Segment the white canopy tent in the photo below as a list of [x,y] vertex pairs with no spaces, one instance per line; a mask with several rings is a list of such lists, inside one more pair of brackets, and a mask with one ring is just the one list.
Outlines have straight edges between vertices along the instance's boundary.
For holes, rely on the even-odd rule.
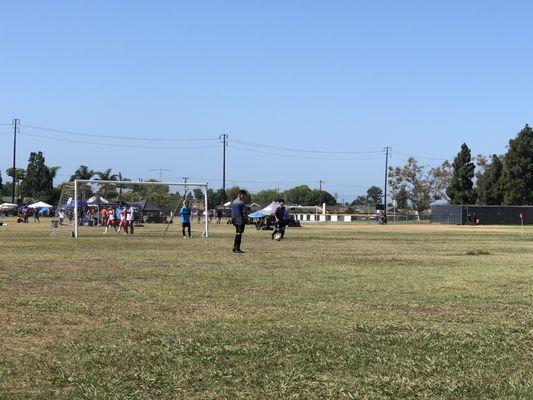
[[0,210],[5,211],[5,210],[9,210],[13,209],[17,207],[17,205],[12,203],[2,203],[4,204],[0,204]]
[[274,215],[276,211],[276,209],[280,206],[278,202],[274,201],[267,206],[262,209],[255,212],[249,215],[249,217],[254,218],[262,218],[262,217]]
[[33,208],[31,209],[40,208],[51,208],[52,206],[48,204],[41,201],[34,203],[28,206],[28,208]]

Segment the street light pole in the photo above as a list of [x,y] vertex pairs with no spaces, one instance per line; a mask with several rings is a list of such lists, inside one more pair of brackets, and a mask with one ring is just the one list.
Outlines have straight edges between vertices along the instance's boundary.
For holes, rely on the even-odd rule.
[[12,180],[12,203],[15,203],[16,178],[17,174],[16,173],[16,144],[18,125],[20,122],[20,120],[15,118],[13,121],[13,128],[14,126],[13,133],[13,164],[12,175],[13,173]]
[[388,175],[388,167],[389,155],[392,148],[388,146],[384,149],[386,157],[385,164],[385,172],[384,193],[384,215],[385,221],[387,218],[387,195]]

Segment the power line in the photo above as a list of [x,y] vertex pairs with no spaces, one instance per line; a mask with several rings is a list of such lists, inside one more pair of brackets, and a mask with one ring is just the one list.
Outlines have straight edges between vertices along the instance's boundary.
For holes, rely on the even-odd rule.
[[365,158],[339,158],[317,157],[297,155],[282,154],[264,151],[245,148],[238,146],[232,145],[231,148],[254,153],[270,155],[281,157],[295,158],[304,159],[325,160],[338,161],[371,160],[377,160],[377,159],[381,160],[381,157]]
[[272,149],[303,153],[331,154],[374,154],[381,153],[381,151],[333,151],[319,150],[299,149],[295,148],[274,146],[243,141],[233,139],[232,141],[239,144],[247,146]]
[[31,129],[35,130],[52,132],[71,135],[80,136],[86,136],[103,138],[118,139],[122,139],[142,141],[153,141],[176,142],[183,142],[206,141],[216,141],[216,138],[187,138],[183,139],[169,138],[147,137],[143,137],[123,136],[112,135],[94,134],[76,131],[57,129],[24,124],[23,127],[27,129]]
[[40,138],[58,141],[71,143],[84,144],[104,146],[108,147],[111,146],[116,146],[119,148],[149,149],[180,149],[203,148],[214,148],[219,146],[214,145],[184,146],[160,146],[138,145],[131,145],[119,143],[95,142],[61,138],[35,134],[24,133],[20,132],[19,134],[23,136],[35,137]]
[[395,153],[402,156],[410,158],[412,157],[422,159],[432,160],[437,161],[447,161],[447,159],[441,158],[430,157],[417,155],[409,154],[396,151]]

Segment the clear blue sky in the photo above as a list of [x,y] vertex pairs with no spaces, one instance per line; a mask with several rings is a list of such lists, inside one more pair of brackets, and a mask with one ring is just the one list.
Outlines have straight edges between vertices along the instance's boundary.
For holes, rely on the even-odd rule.
[[[532,121],[533,63],[531,19],[533,3],[525,1],[386,1],[351,1],[215,1],[193,2],[165,1],[20,1],[3,3],[0,27],[0,123],[9,123],[14,116],[23,120],[17,160],[25,168],[29,151],[43,150],[49,165],[61,165],[60,179],[65,179],[82,163],[94,169],[111,169],[133,179],[160,175],[147,170],[159,168],[172,169],[162,174],[169,181],[184,176],[207,180],[217,188],[221,174],[221,148],[216,141],[186,144],[217,147],[179,149],[181,142],[149,142],[77,136],[37,130],[24,125],[117,136],[172,138],[216,138],[223,133],[229,133],[228,180],[277,182],[271,183],[242,182],[252,191],[265,187],[288,187],[299,181],[317,187],[319,178],[326,181],[324,187],[346,199],[383,180],[383,156],[379,153],[349,155],[282,152],[302,157],[276,156],[274,148],[242,146],[238,141],[293,148],[333,151],[380,151],[387,145],[393,148],[392,164],[401,164],[409,153],[432,158],[451,158],[466,141],[475,153],[503,153],[508,140],[526,123]],[[0,171],[11,165],[11,136],[0,135]],[[54,140],[25,134],[106,143],[108,147]],[[10,126],[0,126],[0,133],[10,132]],[[256,154],[242,148],[263,151]],[[152,148],[123,147],[146,145]]]

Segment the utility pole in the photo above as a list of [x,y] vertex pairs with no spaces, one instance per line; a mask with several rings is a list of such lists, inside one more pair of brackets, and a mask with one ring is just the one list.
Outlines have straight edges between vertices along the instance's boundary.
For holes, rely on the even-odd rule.
[[334,196],[337,203],[338,196],[338,193],[334,193]]
[[390,152],[392,151],[392,147],[387,146],[384,150],[385,152],[386,157],[385,162],[385,172],[384,193],[384,216],[386,220],[387,214],[387,195],[388,175],[388,164]]
[[322,190],[322,184],[326,182],[322,180],[319,180],[319,188],[321,192]]
[[13,171],[12,188],[12,203],[15,203],[16,178],[17,175],[16,170],[16,141],[17,135],[18,125],[20,122],[20,120],[15,118],[14,120],[13,118],[13,128],[14,126],[13,135],[13,168],[12,173]]
[[[184,193],[183,197],[185,200],[187,193],[188,189],[186,185],[184,187]],[[186,184],[189,178],[187,177],[182,177],[184,183]]]
[[226,201],[226,148],[228,144],[228,134],[224,134],[219,136],[219,139],[222,140],[223,152],[223,160],[222,181],[222,201],[224,205]]

